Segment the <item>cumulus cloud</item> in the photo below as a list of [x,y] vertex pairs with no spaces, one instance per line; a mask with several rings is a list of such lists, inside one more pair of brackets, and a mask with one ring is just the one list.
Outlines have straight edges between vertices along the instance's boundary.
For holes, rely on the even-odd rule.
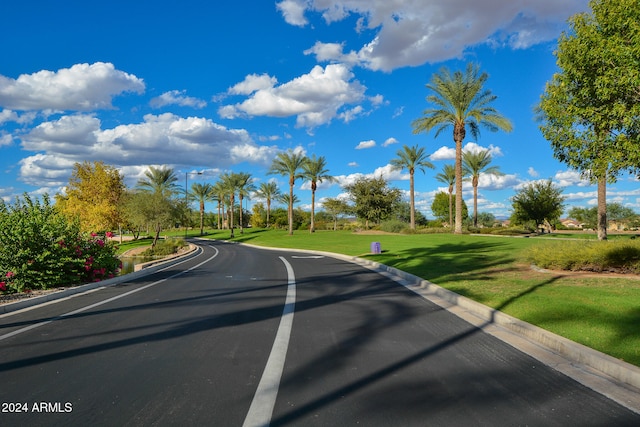
[[397,139],[393,137],[389,137],[391,138],[386,139],[382,145],[384,146],[382,147],[387,147],[391,145],[399,143]]
[[330,64],[325,67],[315,66],[310,72],[278,86],[275,78],[264,75],[260,76],[254,75],[248,76],[241,82],[229,89],[228,94],[233,95],[248,95],[247,99],[240,103],[220,107],[218,111],[221,117],[230,119],[242,116],[297,117],[296,126],[312,128],[329,122],[337,116],[348,122],[355,114],[361,114],[362,110],[353,107],[348,111],[344,110],[344,106],[358,104],[364,100],[366,88],[354,79],[354,74],[344,64]]
[[74,163],[89,159],[98,160],[121,167],[146,167],[151,164],[168,165],[200,164],[209,167],[227,168],[231,165],[246,162],[268,165],[278,152],[276,147],[256,145],[245,129],[229,129],[206,118],[194,117],[183,118],[169,113],[158,115],[146,115],[141,123],[122,125],[104,130],[99,119],[90,115],[82,114],[63,116],[57,120],[42,123],[21,138],[23,149],[39,153],[22,160],[20,174],[23,180],[45,181],[63,174],[67,177]]
[[133,75],[115,69],[114,64],[98,62],[93,64],[77,64],[69,68],[61,69],[55,72],[44,70],[31,74],[24,74],[15,79],[0,75],[0,106],[8,109],[22,110],[91,111],[101,109],[112,109],[112,97],[128,92],[143,93],[145,89],[144,81]]
[[425,2],[409,0],[286,0],[276,4],[288,24],[305,27],[309,22],[304,13],[320,13],[328,25],[352,15],[359,17],[355,31],[363,34],[366,29],[373,36],[361,46],[350,49],[341,43],[319,41],[304,53],[315,55],[318,61],[337,62],[365,67],[374,70],[390,71],[397,68],[438,62],[461,57],[468,47],[487,43],[493,46],[507,46],[513,49],[521,49],[556,38],[564,27],[567,18],[575,13],[587,10],[588,0],[524,0],[516,2],[511,0],[487,0],[480,2],[469,2],[465,0],[451,0],[444,2]]
[[186,91],[173,90],[173,91],[166,92],[159,96],[151,99],[150,104],[152,108],[160,108],[169,105],[176,105],[200,109],[206,107],[206,101],[193,97],[185,96]]
[[559,171],[554,175],[553,180],[556,184],[561,187],[578,186],[582,187],[591,185],[589,181],[583,178],[579,172],[571,170],[567,170],[565,171]]
[[[504,156],[500,148],[493,145],[489,145],[489,147],[484,147],[474,142],[467,142],[462,148],[463,152],[472,152],[476,153],[480,151],[486,151],[488,150],[492,157],[497,157]],[[455,160],[455,148],[451,147],[443,146],[438,149],[432,154],[431,153],[430,159],[434,161],[441,160]]]
[[362,141],[354,148],[358,150],[364,149],[367,149],[372,148],[376,146],[376,142],[373,140],[368,140],[366,141]]

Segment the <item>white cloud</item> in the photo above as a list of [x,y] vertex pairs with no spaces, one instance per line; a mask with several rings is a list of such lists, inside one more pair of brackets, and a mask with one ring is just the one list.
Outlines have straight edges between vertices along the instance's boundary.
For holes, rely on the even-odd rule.
[[0,147],[13,145],[13,138],[11,134],[6,133],[2,130],[0,133]]
[[319,41],[304,53],[316,55],[318,61],[340,62],[352,65],[356,64],[374,70],[390,71],[397,68],[438,62],[462,57],[468,47],[483,44],[521,49],[556,38],[565,27],[566,19],[575,13],[587,10],[588,0],[524,0],[516,2],[512,0],[485,0],[481,2],[469,2],[465,0],[451,0],[444,2],[428,2],[412,0],[285,0],[277,5],[287,22],[300,27],[309,24],[304,12],[320,13],[328,24],[341,20],[350,15],[359,16],[355,31],[362,34],[365,28],[374,34],[364,45],[349,50],[343,43],[327,43]]
[[527,172],[529,176],[533,177],[535,178],[539,176],[539,174],[533,167],[529,167]]
[[372,148],[376,146],[376,142],[373,140],[365,140],[367,141],[362,141],[354,148],[358,150],[364,149],[367,149]]
[[57,121],[43,122],[21,138],[23,149],[37,153],[21,161],[20,175],[22,180],[37,181],[42,185],[53,177],[68,177],[74,163],[88,159],[97,160],[120,167],[146,168],[150,165],[200,165],[212,168],[226,168],[241,161],[265,165],[269,164],[278,151],[276,147],[258,146],[244,129],[229,129],[206,118],[194,117],[183,118],[169,113],[158,115],[146,115],[141,123],[122,125],[103,130],[101,121],[96,117],[80,114],[60,117]]
[[578,186],[582,187],[591,185],[589,181],[583,178],[579,172],[571,170],[567,170],[565,171],[557,171],[553,179],[553,180],[557,185],[561,187]]
[[[462,148],[462,152],[475,152],[484,151],[488,150],[492,157],[497,157],[504,156],[500,148],[489,144],[489,147],[484,147],[474,142],[467,142]],[[441,160],[455,160],[455,148],[443,146],[438,149],[432,154],[431,153],[430,159],[434,161]]]
[[350,167],[358,167],[359,165],[358,163],[354,161],[355,162],[349,162],[348,165]]
[[385,147],[395,144],[399,143],[397,139],[393,137],[389,137],[391,138],[386,139],[382,145]]
[[173,90],[173,91],[166,92],[159,96],[151,99],[150,104],[153,108],[160,108],[169,105],[176,105],[196,108],[200,109],[206,107],[207,103],[203,100],[192,97],[185,96],[186,91]]
[[67,69],[61,69],[56,72],[43,70],[30,75],[24,74],[15,79],[0,75],[0,106],[10,109],[23,110],[90,111],[100,109],[112,109],[112,97],[127,92],[143,93],[145,89],[144,81],[135,76],[115,69],[114,64],[98,62],[93,64],[77,64]]
[[281,85],[276,85],[277,79],[266,76],[249,76],[242,82],[230,88],[229,94],[251,95],[244,101],[233,105],[223,105],[218,111],[221,117],[229,119],[244,116],[297,117],[296,126],[312,128],[329,122],[336,117],[341,118],[346,121],[351,120],[355,114],[362,114],[362,110],[356,107],[346,111],[339,111],[347,105],[358,104],[364,100],[366,88],[354,79],[354,74],[345,66],[341,64],[330,64],[325,67],[315,66],[310,72]]

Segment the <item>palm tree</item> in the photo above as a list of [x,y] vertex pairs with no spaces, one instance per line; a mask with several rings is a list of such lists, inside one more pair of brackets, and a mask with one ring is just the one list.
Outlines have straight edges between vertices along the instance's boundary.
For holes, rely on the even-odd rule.
[[253,179],[249,173],[243,173],[245,172],[236,174],[237,184],[237,190],[239,198],[240,208],[240,216],[239,220],[240,224],[240,233],[243,234],[243,200],[245,196],[249,196],[250,192],[255,191],[256,187],[253,184]]
[[213,185],[212,192],[217,203],[218,219],[218,229],[222,229],[222,219],[224,211],[222,209],[224,202],[226,194],[226,189],[224,188],[224,184],[222,180],[219,180]]
[[455,167],[449,164],[444,166],[442,172],[436,175],[437,180],[444,183],[448,185],[449,201],[449,227],[453,227],[453,213],[452,198],[453,190],[455,182]]
[[288,176],[289,180],[289,194],[288,213],[289,235],[293,235],[293,205],[294,195],[293,191],[296,179],[303,177],[301,170],[307,161],[307,157],[301,152],[296,152],[292,150],[289,150],[285,153],[279,153],[274,160],[268,173],[271,174],[278,174],[284,176]]
[[215,198],[213,185],[206,183],[193,183],[191,187],[191,194],[195,196],[196,200],[199,202],[200,220],[200,235],[203,236],[204,220],[205,206],[205,202],[211,201]]
[[276,183],[274,182],[270,182],[266,183],[261,183],[260,187],[255,193],[258,198],[266,199],[267,209],[267,215],[266,222],[267,228],[270,227],[270,218],[271,202],[279,197],[281,193]]
[[467,65],[466,72],[457,71],[452,74],[448,69],[444,68],[433,76],[431,82],[425,86],[434,93],[426,98],[427,102],[435,106],[424,111],[424,117],[415,120],[412,124],[414,133],[427,132],[436,127],[435,138],[445,129],[452,127],[456,150],[455,168],[456,184],[456,205],[455,234],[462,234],[462,143],[466,135],[467,126],[475,138],[479,137],[480,126],[486,127],[491,131],[503,130],[508,132],[512,130],[512,125],[510,121],[499,113],[491,104],[497,97],[483,87],[488,77],[486,73],[480,74],[479,67],[471,63]]
[[328,174],[329,171],[326,168],[326,160],[324,156],[317,157],[315,154],[302,166],[303,172],[303,178],[310,181],[312,194],[311,209],[311,218],[310,231],[311,233],[315,232],[315,193],[317,189],[317,183],[322,183],[323,181],[332,182],[337,181],[334,177]]
[[168,197],[181,191],[180,187],[177,183],[178,179],[173,168],[167,168],[163,166],[158,168],[151,166],[145,173],[146,178],[142,178],[137,182],[137,186],[140,190],[154,193],[155,194],[159,194],[165,197]]
[[415,230],[415,205],[414,182],[414,176],[416,168],[420,170],[424,173],[424,167],[434,169],[433,164],[427,160],[428,157],[425,151],[424,147],[415,146],[411,147],[404,145],[402,149],[398,150],[397,155],[398,157],[391,160],[392,170],[399,170],[406,169],[409,171],[410,179],[410,228]]
[[226,173],[220,177],[223,187],[225,191],[225,196],[229,195],[229,219],[230,237],[234,239],[234,215],[233,215],[235,200],[235,194],[238,188],[238,175],[234,173]]
[[482,173],[497,176],[505,175],[500,171],[498,166],[493,166],[489,167],[492,159],[489,150],[480,150],[482,151],[474,152],[468,151],[463,154],[463,175],[471,178],[474,196],[474,210],[473,221],[474,227],[477,227],[477,191],[480,174]]

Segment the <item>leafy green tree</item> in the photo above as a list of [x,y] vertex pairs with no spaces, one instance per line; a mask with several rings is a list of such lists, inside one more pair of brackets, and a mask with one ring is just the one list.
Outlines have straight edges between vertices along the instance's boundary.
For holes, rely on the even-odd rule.
[[82,232],[77,218],[72,220],[58,211],[50,202],[50,197],[46,193],[41,200],[34,200],[25,193],[23,197],[16,199],[15,203],[8,205],[0,199],[0,292],[7,293],[20,292],[35,289],[44,289],[102,280],[116,274],[120,266],[114,245],[103,236],[91,235]]
[[55,197],[57,209],[70,218],[79,218],[81,230],[87,232],[109,231],[117,228],[122,221],[119,208],[123,192],[125,188],[123,176],[114,167],[106,165],[102,162],[84,162],[75,164],[64,195],[58,193]]
[[488,90],[484,89],[484,85],[488,77],[486,73],[480,73],[479,67],[469,63],[465,72],[457,71],[452,74],[448,69],[444,68],[438,73],[434,74],[430,83],[425,86],[434,93],[426,98],[427,102],[435,107],[423,111],[424,117],[415,120],[412,124],[414,133],[429,132],[436,127],[436,138],[444,129],[453,128],[453,137],[456,149],[455,169],[456,183],[456,212],[454,233],[462,234],[462,145],[468,127],[474,137],[478,139],[481,127],[485,127],[491,131],[503,130],[512,131],[512,123],[491,106],[497,97]]
[[193,183],[191,187],[191,194],[195,197],[199,204],[200,222],[200,235],[204,235],[204,227],[205,205],[206,202],[214,200],[215,198],[213,185],[206,183]]
[[270,227],[270,223],[271,205],[272,201],[277,199],[281,194],[276,183],[274,182],[268,182],[266,183],[261,183],[259,188],[255,193],[257,197],[265,200],[267,208],[266,211],[266,227]]
[[589,3],[593,12],[574,15],[569,21],[570,30],[560,37],[556,54],[559,71],[546,86],[538,110],[541,130],[545,138],[550,142],[556,158],[577,170],[597,184],[598,202],[598,239],[605,240],[607,236],[606,186],[608,182],[615,182],[619,174],[625,170],[635,174],[640,173],[640,153],[637,147],[640,142],[640,89],[640,10],[636,0],[621,0],[615,1],[593,0]]
[[327,172],[330,172],[326,168],[326,160],[324,156],[316,157],[315,154],[310,158],[308,158],[306,162],[302,165],[303,174],[303,179],[308,180],[311,185],[312,197],[311,206],[310,227],[309,229],[312,234],[315,230],[315,196],[317,188],[317,183],[322,183],[323,181],[334,182],[337,180]]
[[428,156],[425,151],[425,148],[416,146],[410,147],[406,145],[396,153],[397,157],[391,160],[391,165],[394,170],[400,170],[407,169],[410,176],[410,228],[415,231],[415,192],[414,188],[415,186],[414,177],[416,169],[421,170],[424,174],[425,168],[434,169],[434,165],[428,161]]
[[378,224],[392,214],[396,205],[400,202],[401,196],[401,191],[396,188],[389,188],[387,181],[382,177],[377,178],[359,178],[355,182],[344,187],[345,191],[349,193],[350,200],[354,202],[354,206],[353,210],[358,217],[366,220],[366,227],[369,228],[369,221],[373,221]]
[[449,227],[453,228],[453,210],[452,197],[454,188],[455,180],[455,169],[454,165],[448,165],[443,166],[442,172],[437,174],[436,177],[437,180],[444,183],[448,185],[449,203]]
[[474,153],[470,151],[463,153],[463,175],[470,177],[473,187],[474,205],[473,224],[474,228],[478,226],[477,193],[480,175],[483,174],[499,176],[503,175],[498,166],[488,166],[491,164],[492,158],[489,150],[482,150]]
[[[595,229],[598,224],[598,207],[595,206],[590,208],[577,207],[573,207],[569,210],[568,215],[569,217],[582,223],[585,228]],[[630,224],[634,222],[637,215],[633,210],[618,203],[611,203],[606,206],[608,220],[613,221],[625,221],[630,223]]]
[[[438,219],[443,222],[448,222],[450,228],[452,224],[449,221],[451,217],[451,197],[446,193],[442,192],[438,192],[435,196],[433,201],[431,205],[431,209],[434,216]],[[465,201],[463,199],[463,207],[462,211],[463,221],[468,217],[468,208]]]
[[480,212],[477,216],[477,220],[480,225],[484,227],[491,227],[495,224],[496,220],[495,216],[491,213],[484,212]]
[[337,198],[326,198],[323,203],[323,207],[331,216],[333,220],[334,224],[333,230],[336,231],[338,219],[340,215],[344,215],[350,213],[351,209],[349,205],[344,200]]
[[252,208],[251,223],[252,228],[264,228],[266,224],[266,211],[264,205],[261,203],[255,203]]
[[550,224],[558,220],[563,213],[565,196],[562,196],[562,189],[553,185],[550,179],[546,181],[538,181],[527,184],[512,198],[512,203],[513,209],[512,220],[516,223],[523,224],[529,221],[534,222],[537,229],[546,222]]
[[[397,221],[405,223],[405,227],[406,229],[406,224],[410,224],[411,216],[411,204],[405,201],[400,201],[396,206],[394,211],[393,216]],[[418,210],[414,212],[414,221],[417,226],[425,226],[428,222],[425,216]]]
[[289,189],[288,219],[289,225],[289,234],[293,235],[293,208],[294,194],[293,190],[295,185],[295,180],[299,178],[303,178],[303,168],[309,159],[301,152],[297,152],[289,149],[287,152],[279,153],[274,160],[268,173],[271,174],[276,174],[288,177]]

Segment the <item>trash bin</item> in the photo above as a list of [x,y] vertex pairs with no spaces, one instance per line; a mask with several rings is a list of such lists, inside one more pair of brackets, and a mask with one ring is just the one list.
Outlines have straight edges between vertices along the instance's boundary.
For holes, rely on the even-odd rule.
[[380,242],[372,242],[371,245],[370,252],[373,254],[380,254],[381,252],[381,246]]

